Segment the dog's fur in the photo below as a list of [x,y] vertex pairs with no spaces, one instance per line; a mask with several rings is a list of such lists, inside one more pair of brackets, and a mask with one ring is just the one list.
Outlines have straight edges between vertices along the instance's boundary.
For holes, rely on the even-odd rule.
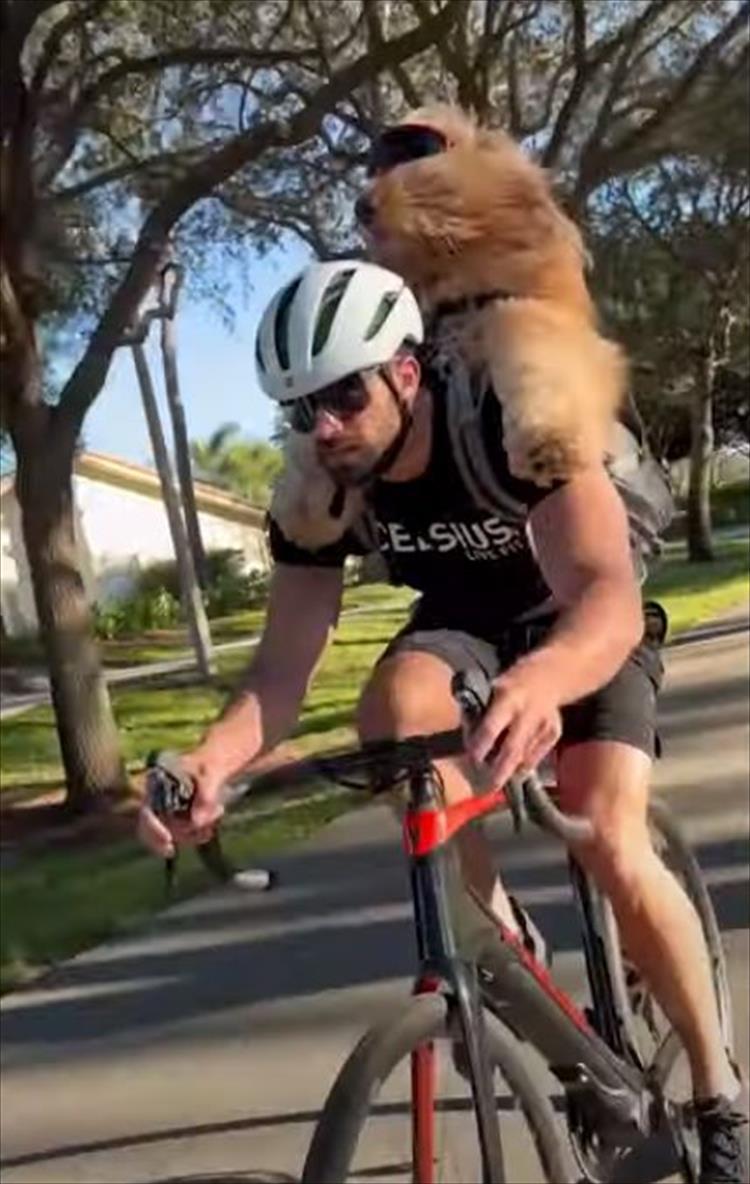
[[411,111],[402,122],[437,128],[448,137],[449,151],[401,165],[374,179],[367,194],[374,212],[371,254],[375,261],[400,273],[415,292],[426,315],[441,304],[500,290],[511,298],[496,299],[449,322],[453,348],[458,348],[472,369],[486,369],[503,406],[505,444],[512,473],[542,484],[565,478],[603,456],[624,387],[625,367],[620,349],[597,333],[593,306],[585,281],[585,253],[579,232],[554,201],[547,177],[505,133],[478,128],[462,111],[443,105]]
[[[625,365],[620,349],[597,333],[595,311],[585,283],[585,253],[579,231],[556,204],[546,175],[505,133],[478,128],[460,109],[438,105],[410,112],[402,122],[439,128],[449,140],[450,151],[397,166],[371,182],[366,193],[374,209],[371,258],[401,274],[416,293],[427,319],[440,304],[501,290],[510,298],[494,299],[437,323],[441,348],[458,352],[473,371],[486,372],[503,407],[504,443],[512,473],[545,486],[603,458],[624,387]],[[271,510],[288,538],[310,548],[335,541],[363,510],[361,492],[348,491],[342,516],[333,520],[327,512],[335,492],[334,484],[316,461],[311,439],[291,436],[284,476],[278,485]]]

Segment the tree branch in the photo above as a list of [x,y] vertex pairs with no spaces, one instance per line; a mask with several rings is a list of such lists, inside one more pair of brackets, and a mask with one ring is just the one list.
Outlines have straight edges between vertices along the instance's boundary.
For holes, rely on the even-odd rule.
[[42,184],[49,184],[70,157],[88,113],[102,95],[123,79],[134,74],[146,75],[161,72],[171,67],[181,65],[215,65],[233,62],[245,62],[259,68],[272,68],[279,65],[302,64],[313,57],[312,51],[261,51],[239,47],[202,47],[194,46],[166,51],[140,59],[123,57],[117,64],[106,71],[94,82],[83,88],[60,124],[58,131],[59,148],[56,158],[41,178]]
[[268,36],[260,49],[265,52],[271,49],[274,43],[280,34],[289,23],[291,19],[294,4],[294,0],[287,0],[286,6],[274,27],[269,32]]
[[77,437],[85,415],[105,380],[112,356],[150,285],[163,258],[173,227],[188,210],[246,164],[274,146],[289,147],[303,142],[314,135],[323,117],[354,90],[367,82],[373,73],[414,56],[445,35],[456,17],[457,9],[449,0],[432,16],[413,29],[376,50],[370,50],[342,68],[314,93],[305,105],[282,124],[271,119],[235,137],[174,183],[148,216],[141,230],[131,263],[94,332],[83,355],[66,384],[55,412],[58,429]]
[[191,157],[199,158],[216,146],[208,142],[202,149],[195,148],[162,153],[143,159],[133,157],[126,162],[113,166],[70,186],[50,193],[46,201],[56,204],[77,199],[89,193],[135,173],[158,169],[162,166],[168,166],[189,163]]
[[508,89],[507,93],[508,99],[508,111],[510,122],[509,132],[516,139],[522,139],[522,128],[523,124],[521,110],[521,104],[517,58],[517,40],[513,38],[509,41],[506,66]]
[[581,151],[579,168],[581,176],[585,176],[589,169],[590,165],[605,138],[608,125],[610,121],[614,105],[621,92],[629,70],[632,66],[632,54],[646,25],[636,23],[624,41],[613,68],[609,86],[597,113],[593,128],[586,140]]
[[684,0],[651,0],[646,8],[631,21],[623,25],[610,38],[603,38],[592,46],[590,57],[597,69],[611,60],[625,40],[631,36],[635,30],[641,31],[650,25],[658,16],[662,15],[669,5],[676,2],[682,9]]
[[557,117],[551,136],[542,155],[542,163],[547,169],[556,163],[563,143],[574,114],[581,101],[589,80],[598,69],[586,57],[586,15],[585,0],[570,0],[573,16],[573,50],[574,74],[570,89]]
[[747,26],[747,20],[750,13],[750,0],[746,0],[741,8],[711,40],[703,45],[690,66],[670,94],[645,123],[622,136],[602,157],[598,169],[591,168],[591,175],[581,178],[583,196],[613,172],[617,164],[626,160],[635,147],[641,147],[653,139],[656,133],[662,130],[672,117],[682,106],[704,74],[706,69],[715,59],[719,51],[733,39],[736,33]]
[[251,192],[244,192],[240,198],[227,194],[218,193],[214,195],[219,202],[232,213],[239,216],[270,221],[281,228],[291,231],[308,244],[319,259],[327,258],[329,251],[328,243],[320,229],[309,216],[302,222],[289,210],[276,200],[266,201],[256,198]]
[[66,16],[53,26],[43,45],[33,73],[30,88],[31,94],[37,96],[41,92],[48,73],[65,37],[74,30],[82,26],[91,19],[99,15],[109,0],[89,0],[89,2],[79,6],[75,5]]

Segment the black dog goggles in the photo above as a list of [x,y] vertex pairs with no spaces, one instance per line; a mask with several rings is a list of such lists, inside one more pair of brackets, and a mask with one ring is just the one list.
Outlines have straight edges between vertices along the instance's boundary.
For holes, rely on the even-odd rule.
[[388,171],[396,166],[407,162],[442,153],[448,148],[448,140],[439,130],[424,126],[406,124],[387,129],[381,134],[372,147],[367,166],[367,175],[370,176]]
[[282,403],[290,427],[297,433],[308,434],[314,430],[318,412],[324,411],[340,421],[345,421],[362,412],[368,406],[370,395],[363,380],[364,375],[360,373],[348,376],[313,394]]

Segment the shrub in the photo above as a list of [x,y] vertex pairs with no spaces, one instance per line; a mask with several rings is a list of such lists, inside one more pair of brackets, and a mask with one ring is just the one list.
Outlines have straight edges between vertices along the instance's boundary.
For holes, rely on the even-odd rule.
[[210,551],[206,556],[207,586],[204,593],[204,600],[209,617],[222,616],[249,607],[252,588],[252,575],[244,571],[244,556],[240,550],[232,549]]
[[[135,593],[125,600],[95,606],[95,627],[98,636],[107,639],[134,635],[149,630],[171,628],[182,619],[176,560],[166,560],[152,563],[141,571]],[[266,604],[270,574],[262,571],[244,572],[244,555],[239,549],[223,549],[207,552],[207,587],[203,595],[208,617],[218,617]]]
[[722,486],[714,489],[711,494],[712,519],[715,525],[738,525],[750,522],[750,486],[746,483],[738,483],[730,485]]
[[136,592],[145,594],[156,593],[160,590],[165,590],[178,601],[180,597],[180,586],[177,565],[175,559],[156,561],[151,563],[140,571],[137,578]]
[[94,606],[95,629],[98,636],[108,640],[115,638],[139,634],[147,630],[166,629],[176,625],[180,619],[180,603],[166,588],[160,587],[147,592],[141,591],[121,602],[112,602]]

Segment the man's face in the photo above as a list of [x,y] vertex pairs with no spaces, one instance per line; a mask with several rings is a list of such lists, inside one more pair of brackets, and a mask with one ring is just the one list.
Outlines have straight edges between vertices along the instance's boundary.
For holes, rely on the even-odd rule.
[[[380,371],[369,373],[361,378],[368,398],[362,410],[352,414],[340,415],[323,407],[316,410],[313,434],[317,456],[322,465],[340,485],[354,485],[363,481],[371,474],[386,450],[392,444],[401,428],[402,420],[394,394]],[[396,358],[384,368],[404,404],[411,406],[418,390],[420,373],[417,360],[407,354]]]

